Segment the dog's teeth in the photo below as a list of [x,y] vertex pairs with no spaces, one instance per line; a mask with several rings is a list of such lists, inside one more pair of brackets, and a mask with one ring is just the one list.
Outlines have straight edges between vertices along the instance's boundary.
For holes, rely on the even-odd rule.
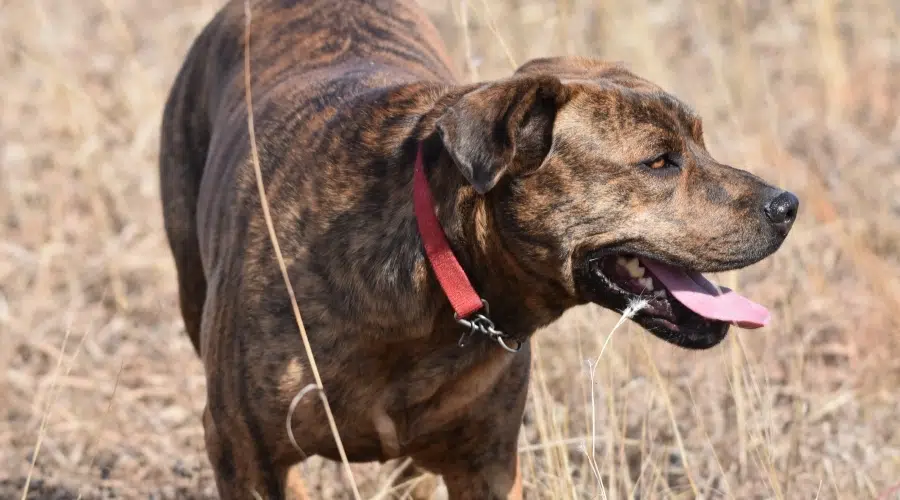
[[616,261],[617,265],[619,265],[623,267],[627,267],[627,261],[622,257],[617,257]]
[[654,290],[652,278],[648,277],[646,278],[642,278],[637,280],[644,288],[647,291],[652,291]]
[[632,258],[624,264],[629,274],[633,278],[643,278],[645,274],[645,269],[641,265],[637,258]]

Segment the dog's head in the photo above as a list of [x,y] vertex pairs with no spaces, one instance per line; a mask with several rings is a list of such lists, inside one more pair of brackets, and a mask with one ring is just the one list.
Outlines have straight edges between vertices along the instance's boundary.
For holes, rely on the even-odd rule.
[[592,302],[620,312],[637,300],[647,301],[632,319],[659,337],[686,348],[708,348],[723,340],[731,323],[753,328],[767,323],[768,311],[727,289],[718,290],[699,273],[732,270],[755,263],[779,249],[796,217],[799,202],[793,194],[771,186],[753,174],[717,162],[705,148],[701,121],[685,104],[656,86],[618,66],[580,57],[531,60],[510,78],[481,86],[459,98],[439,119],[436,126],[446,149],[469,183],[488,200],[504,247],[520,265],[545,279],[555,280],[578,300]]

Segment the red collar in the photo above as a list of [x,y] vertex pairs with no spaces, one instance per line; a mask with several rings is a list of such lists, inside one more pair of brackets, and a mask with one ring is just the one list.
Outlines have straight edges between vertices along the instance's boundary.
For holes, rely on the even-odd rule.
[[[509,336],[497,330],[488,316],[488,304],[478,295],[451,249],[434,210],[434,201],[424,169],[423,148],[420,143],[417,152],[414,169],[414,209],[419,230],[429,262],[440,285],[455,311],[454,319],[470,330],[461,336],[458,345],[463,346],[469,335],[475,332],[486,334],[508,351],[517,352],[521,347],[521,342],[517,340],[514,348],[508,346],[504,340],[510,340]],[[474,314],[483,309],[484,313]]]

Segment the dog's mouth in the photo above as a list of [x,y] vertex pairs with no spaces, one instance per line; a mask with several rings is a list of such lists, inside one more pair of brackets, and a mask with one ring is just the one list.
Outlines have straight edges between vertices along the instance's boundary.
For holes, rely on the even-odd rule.
[[657,336],[679,346],[692,349],[705,349],[716,345],[725,337],[731,324],[750,329],[761,327],[768,323],[770,315],[767,309],[727,288],[717,286],[705,278],[701,273],[663,263],[647,257],[618,253],[588,260],[588,270],[592,299],[601,305],[623,312],[630,306],[641,305],[632,319]]

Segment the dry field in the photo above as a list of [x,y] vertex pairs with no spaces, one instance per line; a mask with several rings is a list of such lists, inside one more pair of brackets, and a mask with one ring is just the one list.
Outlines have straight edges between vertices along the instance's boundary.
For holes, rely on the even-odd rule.
[[[711,352],[686,352],[672,347],[627,323],[610,334],[619,316],[592,306],[574,310],[535,338],[538,356],[521,445],[528,498],[644,498],[833,499],[900,498],[887,490],[900,482],[900,75],[900,4],[895,0],[731,0],[468,0],[424,0],[466,78],[495,78],[531,57],[567,53],[617,59],[687,100],[704,117],[708,145],[718,159],[748,169],[795,191],[802,200],[801,215],[785,245],[774,257],[745,270],[715,277],[772,308],[775,320],[765,330],[737,331]],[[162,102],[188,45],[220,3],[207,0],[0,1],[0,405],[0,498],[20,498],[36,455],[27,498],[215,498],[214,487],[204,450],[200,419],[205,382],[177,312],[174,270],[162,230],[155,163]],[[350,498],[339,466],[312,459],[301,468],[316,498]],[[391,467],[363,464],[353,468],[365,499],[382,490]]]

